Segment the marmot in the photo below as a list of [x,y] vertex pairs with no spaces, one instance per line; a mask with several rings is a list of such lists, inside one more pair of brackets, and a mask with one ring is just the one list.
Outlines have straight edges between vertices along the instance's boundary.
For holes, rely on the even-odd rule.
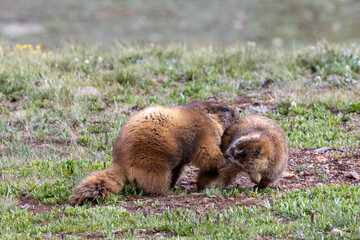
[[246,172],[249,176],[252,182],[254,182],[258,188],[263,188],[274,182],[281,177],[287,165],[288,154],[288,150],[286,142],[286,138],[280,126],[274,121],[264,116],[250,115],[251,116],[242,117],[238,122],[227,129],[222,138],[222,145],[221,147],[225,157],[233,163],[220,170],[218,183],[221,187],[225,187],[233,182],[239,172]]
[[197,100],[181,106],[150,106],[133,115],[121,129],[118,137],[113,146],[113,162],[109,169],[93,173],[84,180],[74,189],[74,193],[69,197],[70,203],[80,204],[86,199],[104,198],[111,193],[117,193],[128,183],[150,194],[166,194],[175,184],[185,164],[193,164],[201,169],[198,179],[199,188],[203,187],[202,178],[214,170],[225,166],[229,161],[224,157],[220,148],[221,138],[226,128],[238,120],[240,114],[239,109],[212,101],[203,101]]

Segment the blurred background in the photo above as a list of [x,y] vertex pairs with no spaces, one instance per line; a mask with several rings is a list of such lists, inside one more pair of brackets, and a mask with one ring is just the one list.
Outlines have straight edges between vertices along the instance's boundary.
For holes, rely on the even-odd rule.
[[250,41],[265,47],[289,47],[310,44],[323,39],[333,42],[360,42],[360,0],[354,0],[222,0],[199,0],[195,1],[185,0],[125,0],[121,1],[109,0],[66,0],[60,1],[38,0],[0,0],[0,40],[13,43],[22,43],[41,44],[45,46],[60,46],[67,42],[78,43],[100,43],[106,46],[113,45],[115,41],[125,44],[130,44],[184,42],[208,43],[222,45],[238,42],[244,43]]

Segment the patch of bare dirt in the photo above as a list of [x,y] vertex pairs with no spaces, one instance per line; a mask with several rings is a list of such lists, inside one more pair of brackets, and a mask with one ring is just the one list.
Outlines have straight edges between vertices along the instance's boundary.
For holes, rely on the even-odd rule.
[[265,106],[268,110],[272,110],[276,108],[275,101],[270,90],[266,89],[262,89],[257,92],[251,93],[244,95],[240,95],[236,96],[236,97],[231,104],[232,104],[244,110],[251,106],[255,107],[260,106]]
[[215,96],[208,99],[213,99],[220,102],[227,102],[231,105],[238,107],[243,111],[248,110],[250,106],[251,107],[255,107],[263,106],[267,108],[267,111],[272,110],[276,108],[276,105],[274,97],[272,95],[272,91],[266,88],[263,88],[258,91],[257,92],[239,95],[237,95],[234,99],[229,102],[227,97]]
[[[320,185],[340,184],[355,185],[360,184],[360,148],[346,148],[337,150],[333,149],[328,150],[323,153],[315,153],[313,149],[289,149],[289,163],[287,171],[291,172],[296,177],[288,178],[283,178],[271,187],[279,190],[280,194],[286,190],[290,190],[322,186]],[[245,206],[259,205],[264,199],[273,200],[277,196],[267,195],[258,195],[258,197],[250,197],[244,194],[234,197],[227,198],[220,195],[213,196],[197,191],[195,182],[199,170],[192,166],[185,169],[184,173],[177,183],[176,189],[186,190],[187,193],[174,194],[165,196],[126,196],[126,202],[117,204],[130,211],[141,211],[158,215],[167,210],[175,210],[178,208],[188,208],[200,214],[204,214],[212,210],[216,210],[220,211],[229,208],[234,205]],[[21,196],[18,200],[18,207],[25,208],[29,211],[39,214],[52,210],[54,205],[45,204],[42,200],[31,199]],[[235,182],[230,187],[238,186],[241,190],[254,185],[250,180],[246,174],[239,174]],[[58,208],[63,208],[66,203],[54,206]]]
[[[123,204],[118,204],[120,205],[129,211],[143,211],[145,215],[148,212],[155,215],[160,215],[167,210],[174,211],[179,208],[186,208],[194,211],[201,215],[205,214],[209,211],[214,210],[224,210],[236,205],[241,206],[249,206],[258,204],[264,197],[254,198],[243,195],[235,197],[226,198],[221,195],[212,196],[210,197],[203,193],[197,192],[192,192],[176,195],[175,194],[166,196],[132,196],[127,198],[127,202]],[[138,201],[144,204],[144,206],[140,206],[135,203]],[[195,186],[188,186],[191,188],[196,187]]]
[[[117,204],[132,212],[137,211],[141,211],[146,215],[150,214],[159,215],[168,210],[176,212],[178,208],[187,208],[199,215],[205,215],[212,210],[222,211],[233,206],[245,206],[262,205],[263,200],[267,199],[271,202],[281,196],[284,191],[289,190],[321,186],[322,185],[339,184],[356,185],[360,184],[360,158],[358,154],[360,152],[360,148],[346,148],[338,150],[330,149],[322,153],[317,153],[312,149],[290,149],[289,154],[289,163],[287,171],[290,171],[296,177],[290,178],[283,178],[271,187],[279,189],[279,193],[277,196],[264,194],[260,194],[256,197],[250,197],[245,194],[234,197],[225,198],[221,195],[211,196],[197,191],[195,183],[198,171],[196,167],[187,167],[178,182],[176,188],[182,190],[187,190],[187,193],[175,194],[164,196],[128,196],[125,202]],[[22,196],[18,200],[18,207],[25,208],[29,211],[38,214],[51,211],[54,206],[46,204],[42,201],[33,199],[29,199]],[[137,238],[165,238],[174,236],[173,232],[169,231],[153,232],[147,229],[132,229],[133,233],[138,233]],[[238,185],[241,189],[254,186],[246,175],[240,174],[232,186]],[[85,238],[94,239],[102,238],[101,231],[80,233],[73,235],[81,239]],[[113,230],[115,237],[122,238],[124,237],[122,230]],[[61,238],[70,235],[65,232],[52,235]],[[64,209],[66,203],[54,207]],[[67,216],[65,216],[61,214],[55,218]],[[278,219],[279,223],[285,219]],[[259,239],[268,239],[260,237]]]
[[28,212],[32,212],[37,214],[41,214],[52,210],[52,208],[59,208],[63,205],[52,205],[44,203],[42,200],[40,200],[29,198],[24,197],[26,196],[21,196],[21,197],[17,199],[17,206],[22,209],[27,209]]
[[[280,180],[272,187],[280,190],[281,191],[305,188],[334,184],[340,184],[355,185],[360,184],[360,179],[356,179],[356,174],[347,174],[352,172],[355,173],[360,174],[360,147],[356,148],[352,148],[330,149],[322,153],[318,153],[314,152],[315,149],[306,148],[300,149],[289,149],[289,162],[287,172],[291,172],[296,176],[292,178],[283,178]],[[192,167],[187,170],[177,184],[181,188],[185,188],[194,191],[196,186],[195,185],[196,173],[198,169]],[[246,174],[239,174],[235,182],[231,186],[239,185],[241,188],[250,187],[254,185],[250,180]]]
[[27,136],[23,138],[24,143],[31,146],[32,147],[40,147],[54,145],[54,144],[59,145],[69,146],[72,142],[69,140],[64,140],[59,137],[54,137],[50,136],[43,139],[37,139],[30,136]]
[[[289,178],[283,178],[270,187],[280,190],[280,194],[286,190],[290,190],[322,186],[320,185],[340,184],[355,185],[360,184],[360,178],[356,178],[360,173],[360,148],[346,148],[337,150],[333,149],[328,150],[323,153],[317,153],[312,149],[289,149],[289,164],[286,172],[292,172],[293,177]],[[254,198],[243,195],[235,197],[226,198],[221,195],[218,195],[212,198],[203,193],[197,191],[195,183],[197,174],[199,170],[194,167],[188,167],[185,171],[177,183],[176,188],[185,189],[189,192],[177,195],[161,196],[131,196],[127,198],[127,202],[120,205],[130,211],[149,211],[153,214],[160,214],[165,210],[173,210],[177,208],[187,208],[198,212],[201,214],[213,209],[220,210],[227,209],[232,206],[236,205],[245,206],[258,205],[265,199],[270,199],[275,197],[268,195],[260,195]],[[240,190],[254,185],[250,180],[246,174],[239,174],[235,182],[230,187],[239,186]],[[145,206],[140,206],[135,203],[139,200]]]
[[314,187],[323,185],[338,184],[356,185],[360,183],[360,180],[350,176],[348,173],[354,172],[356,174],[360,174],[360,147],[356,148],[351,148],[331,149],[323,153],[318,153],[314,152],[314,149],[290,149],[289,156],[289,163],[288,170],[293,172],[298,178],[286,179],[282,179],[277,183],[276,187],[282,191],[303,188]]

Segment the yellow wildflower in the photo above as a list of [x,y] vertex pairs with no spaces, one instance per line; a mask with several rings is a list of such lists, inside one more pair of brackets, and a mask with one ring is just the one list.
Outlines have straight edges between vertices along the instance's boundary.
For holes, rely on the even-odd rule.
[[12,56],[15,54],[13,51],[9,54]]
[[35,49],[36,47],[36,50],[40,51],[41,50],[41,46],[40,45],[36,45]]

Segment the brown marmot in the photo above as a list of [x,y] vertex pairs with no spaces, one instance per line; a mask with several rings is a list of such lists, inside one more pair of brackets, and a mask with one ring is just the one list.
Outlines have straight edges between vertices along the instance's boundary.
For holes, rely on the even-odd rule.
[[240,114],[238,108],[231,107],[217,102],[196,100],[181,106],[150,106],[133,115],[121,129],[118,137],[113,146],[113,162],[109,169],[93,173],[84,180],[74,189],[74,193],[69,197],[70,203],[80,204],[86,199],[104,198],[111,193],[117,193],[128,183],[152,194],[164,194],[168,192],[170,187],[174,186],[185,164],[193,164],[201,169],[198,179],[199,188],[203,187],[202,179],[214,170],[225,166],[229,161],[224,157],[220,148],[221,138],[226,128],[238,120]]
[[221,187],[225,187],[233,182],[239,172],[246,172],[253,183],[258,184],[254,187],[262,188],[266,187],[280,178],[287,165],[288,153],[286,138],[281,127],[274,121],[264,116],[251,115],[240,118],[238,122],[227,129],[222,138],[222,145],[221,147],[225,157],[233,163],[220,170],[218,183]]

